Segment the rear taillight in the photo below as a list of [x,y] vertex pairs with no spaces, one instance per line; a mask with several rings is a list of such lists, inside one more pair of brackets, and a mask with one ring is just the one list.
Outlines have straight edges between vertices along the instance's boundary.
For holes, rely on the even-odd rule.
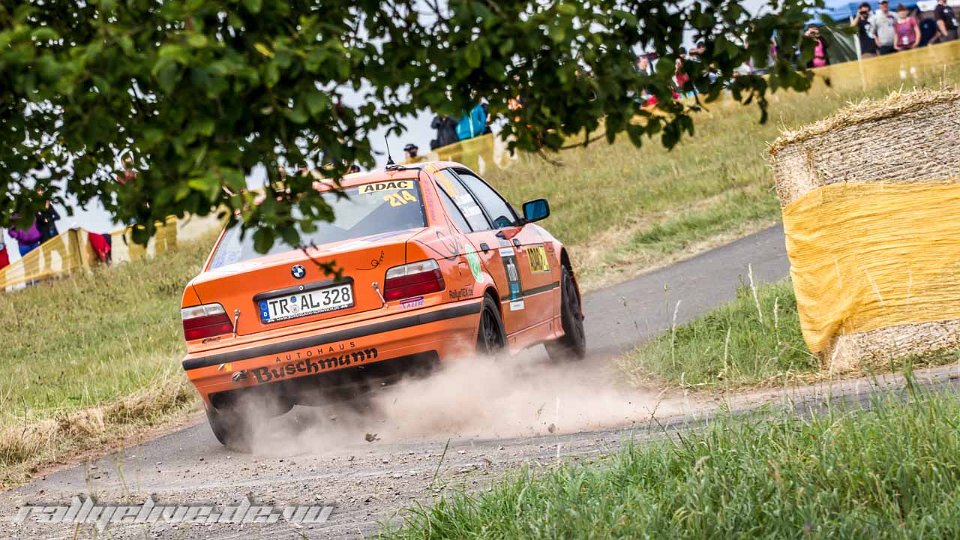
[[225,334],[233,333],[233,326],[224,308],[219,304],[207,304],[180,309],[181,313],[185,339],[190,341]]
[[386,301],[403,299],[444,290],[445,284],[438,263],[434,260],[427,260],[391,268],[386,272],[383,294]]

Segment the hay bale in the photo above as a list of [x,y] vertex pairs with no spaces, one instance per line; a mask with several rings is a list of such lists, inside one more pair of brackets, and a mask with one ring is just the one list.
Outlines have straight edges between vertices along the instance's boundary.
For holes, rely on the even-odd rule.
[[[879,182],[890,183],[933,183],[956,182],[960,175],[960,161],[950,156],[960,145],[960,90],[921,90],[907,93],[895,93],[882,100],[866,101],[849,106],[828,119],[786,133],[771,146],[770,153],[780,205],[784,207],[816,189],[834,184]],[[837,335],[827,350],[819,353],[823,364],[831,370],[840,371],[867,365],[885,364],[894,357],[923,356],[960,347],[960,319],[891,326],[870,331]]]

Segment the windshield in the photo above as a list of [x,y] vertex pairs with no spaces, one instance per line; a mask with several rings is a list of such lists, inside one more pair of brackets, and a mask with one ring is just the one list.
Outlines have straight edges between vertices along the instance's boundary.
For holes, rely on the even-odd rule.
[[[300,234],[303,245],[319,245],[361,238],[369,236],[425,227],[425,221],[418,182],[412,180],[378,182],[342,189],[346,197],[338,197],[335,192],[326,192],[322,194],[325,201],[332,209],[335,217],[333,222],[317,221],[317,231],[307,234]],[[214,269],[231,264],[263,256],[285,252],[296,248],[285,243],[278,238],[271,249],[264,255],[254,250],[253,231],[248,231],[241,240],[241,226],[238,222],[228,230],[213,256],[210,269]]]

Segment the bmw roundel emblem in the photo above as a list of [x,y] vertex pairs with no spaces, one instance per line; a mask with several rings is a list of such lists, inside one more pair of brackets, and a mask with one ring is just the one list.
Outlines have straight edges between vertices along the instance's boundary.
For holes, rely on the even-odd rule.
[[302,279],[306,274],[305,268],[301,265],[297,264],[292,267],[291,272],[292,276],[297,279]]

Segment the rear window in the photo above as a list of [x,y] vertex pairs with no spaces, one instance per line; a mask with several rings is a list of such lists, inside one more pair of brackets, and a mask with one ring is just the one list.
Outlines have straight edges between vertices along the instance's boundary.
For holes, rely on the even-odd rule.
[[[426,227],[419,183],[410,179],[385,182],[377,182],[343,189],[344,197],[339,197],[333,192],[323,193],[324,200],[333,210],[334,222],[317,222],[317,231],[308,234],[302,233],[301,240],[304,245],[319,245],[361,238],[369,236]],[[214,254],[209,269],[213,269],[263,256],[289,251],[296,248],[285,243],[278,238],[271,249],[265,255],[254,250],[253,231],[249,231],[241,239],[241,227],[239,223],[229,228]]]

